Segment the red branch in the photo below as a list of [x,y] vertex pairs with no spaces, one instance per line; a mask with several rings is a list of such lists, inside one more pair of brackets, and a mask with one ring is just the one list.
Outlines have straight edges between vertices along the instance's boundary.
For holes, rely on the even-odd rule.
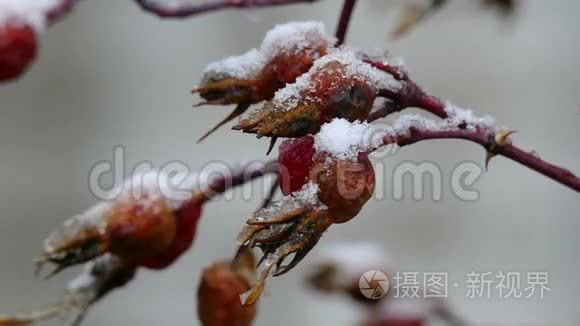
[[255,162],[245,165],[245,167],[237,172],[232,174],[223,173],[220,177],[213,180],[200,192],[196,194],[192,200],[199,202],[204,202],[234,187],[245,184],[245,183],[264,176],[268,174],[279,174],[279,169],[278,162],[274,160],[265,163]]
[[62,0],[59,5],[58,5],[52,9],[47,13],[47,23],[50,25],[55,23],[60,20],[60,19],[71,11],[75,4],[76,4],[77,0]]
[[[499,144],[495,141],[494,134],[487,131],[473,131],[465,129],[449,130],[422,130],[415,128],[411,128],[411,134],[385,140],[385,145],[395,143],[402,146],[429,139],[464,139],[480,144],[492,155],[500,155],[511,159],[539,173],[580,193],[580,178],[568,170],[540,159],[537,155],[523,150],[508,142],[504,144]],[[389,100],[382,109],[374,112],[370,115],[368,120],[372,121],[409,107],[417,107],[444,119],[448,117],[444,103],[437,98],[426,93],[413,81],[406,75],[401,79],[402,87],[396,91],[385,89],[379,91],[379,95]],[[367,60],[373,66],[394,76],[399,76],[397,67],[374,62]]]
[[335,36],[337,39],[336,45],[339,46],[343,44],[345,40],[346,35],[351,18],[356,2],[356,0],[344,0],[344,2],[339,20],[337,26]]
[[148,0],[135,0],[138,5],[144,10],[154,14],[162,18],[185,18],[196,15],[219,10],[235,8],[235,9],[246,8],[258,8],[305,3],[311,3],[319,0],[219,0],[207,1],[197,4],[184,4],[179,7],[171,7],[160,4],[156,1]]
[[503,156],[513,160],[558,182],[580,193],[580,179],[568,170],[544,161],[534,154],[524,151],[520,149],[508,142],[502,145],[497,143],[493,134],[478,130],[459,129],[439,130],[428,130],[412,127],[407,134],[391,135],[386,136],[383,140],[383,145],[396,144],[400,146],[407,146],[424,140],[443,139],[461,139],[470,141],[478,144],[482,146],[490,153]]

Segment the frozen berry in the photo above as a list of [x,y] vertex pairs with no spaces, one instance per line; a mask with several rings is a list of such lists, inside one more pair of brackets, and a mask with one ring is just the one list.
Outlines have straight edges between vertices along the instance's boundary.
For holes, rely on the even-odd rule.
[[369,159],[367,153],[359,153],[356,161],[340,160],[334,158],[325,153],[315,155],[315,164],[312,169],[310,179],[314,181],[320,188],[318,196],[321,202],[327,206],[329,212],[333,219],[333,223],[343,223],[348,221],[357,215],[364,205],[370,199],[375,187],[375,178],[374,169]]
[[13,79],[18,77],[25,71],[36,56],[37,50],[36,32],[27,24],[23,23],[9,21],[0,27],[0,81]]
[[310,136],[305,136],[299,138],[289,139],[280,144],[278,161],[280,166],[280,184],[283,195],[287,195],[295,191],[300,190],[307,181],[311,169],[313,164],[312,158],[314,154],[314,139]]
[[175,236],[168,248],[164,250],[159,254],[145,261],[140,265],[153,269],[162,269],[167,267],[177,260],[182,254],[190,248],[194,240],[197,226],[202,210],[200,204],[196,202],[192,202],[180,208],[174,213],[177,223]]
[[203,270],[200,284],[198,290],[198,315],[202,325],[207,326],[250,326],[256,315],[256,306],[252,305],[244,307],[240,301],[240,295],[250,289],[250,286],[243,276],[234,271],[230,263],[222,262],[218,262]]
[[109,251],[112,253],[138,264],[143,260],[160,253],[167,249],[172,242],[176,234],[176,220],[165,198],[149,198],[150,194],[144,193],[139,200],[129,201],[120,201],[116,203],[112,211],[115,212],[107,219],[106,233],[106,241],[109,242]]

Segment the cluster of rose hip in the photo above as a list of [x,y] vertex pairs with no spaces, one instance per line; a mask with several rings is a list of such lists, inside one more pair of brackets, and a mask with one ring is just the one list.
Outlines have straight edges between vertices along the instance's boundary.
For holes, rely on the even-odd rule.
[[[51,275],[71,266],[87,263],[85,272],[70,282],[63,299],[54,306],[29,314],[0,317],[0,325],[14,325],[34,322],[72,311],[80,321],[89,307],[112,290],[126,284],[140,268],[165,269],[191,248],[204,203],[231,188],[267,174],[275,174],[284,197],[274,202],[269,201],[250,218],[238,237],[239,246],[234,259],[215,263],[203,271],[198,293],[198,314],[203,325],[250,325],[256,315],[254,304],[260,295],[270,274],[277,276],[288,272],[304,258],[330,226],[346,222],[357,216],[374,191],[375,175],[368,154],[386,144],[406,145],[426,139],[461,138],[480,144],[488,151],[488,157],[504,155],[576,190],[580,189],[580,180],[569,171],[550,164],[511,145],[508,137],[511,132],[497,132],[490,120],[474,116],[471,111],[463,110],[426,94],[410,79],[404,68],[386,55],[369,55],[359,51],[337,46],[335,39],[326,35],[322,24],[314,22],[280,24],[266,35],[261,46],[242,55],[228,58],[208,65],[200,86],[193,90],[205,100],[200,105],[236,105],[234,111],[203,137],[244,113],[253,104],[262,104],[232,128],[270,139],[270,152],[279,137],[287,139],[280,145],[278,159],[257,168],[243,169],[201,182],[201,175],[190,175],[180,184],[189,196],[175,198],[167,195],[162,187],[170,184],[168,175],[155,171],[127,180],[116,198],[99,204],[67,221],[45,241],[44,251],[38,259],[39,266],[49,262],[57,267]],[[370,122],[411,106],[422,108],[444,119],[436,123],[415,115],[401,116],[389,131],[376,138]],[[252,253],[254,247],[262,251],[257,267]],[[284,259],[292,255],[292,260],[283,266]],[[28,32],[21,28],[14,35]],[[254,275],[261,264],[261,275]]]
[[[265,101],[264,105],[239,123],[235,128],[274,139],[278,137],[288,138],[280,147],[278,162],[260,170],[253,178],[270,172],[278,175],[284,197],[257,211],[240,234],[238,254],[229,264],[219,263],[209,268],[202,278],[199,294],[200,319],[207,325],[226,325],[228,320],[252,320],[255,309],[251,307],[261,293],[266,279],[275,266],[274,275],[281,275],[297,264],[317,242],[331,224],[345,222],[356,216],[373,192],[375,180],[373,168],[368,158],[369,147],[364,147],[359,139],[355,139],[341,152],[324,149],[324,142],[315,146],[315,135],[325,123],[336,121],[347,123],[366,120],[373,106],[379,78],[371,66],[363,62],[363,56],[355,51],[333,47],[334,39],[325,35],[323,24],[314,22],[280,25],[266,36],[259,58],[249,55],[235,57],[210,65],[197,92],[210,104],[237,104],[239,114],[252,104]],[[111,290],[128,282],[139,268],[163,269],[175,262],[192,244],[204,202],[238,182],[218,177],[202,187],[196,174],[181,185],[192,195],[178,199],[166,197],[160,186],[168,177],[151,170],[148,175],[128,180],[117,198],[99,204],[67,221],[45,241],[44,252],[38,259],[39,265],[52,262],[56,267],[51,275],[71,266],[88,262],[88,270],[79,277],[85,281],[73,280],[62,302],[58,305],[61,309],[83,311]],[[254,246],[261,249],[264,268],[258,282],[252,276],[257,265],[233,263],[253,261],[249,252]],[[219,70],[234,61],[239,72]],[[282,260],[292,254],[296,254],[288,265],[282,266]],[[252,66],[257,69],[240,69],[245,66]],[[222,284],[237,284],[233,288]],[[362,74],[371,71],[371,77]]]

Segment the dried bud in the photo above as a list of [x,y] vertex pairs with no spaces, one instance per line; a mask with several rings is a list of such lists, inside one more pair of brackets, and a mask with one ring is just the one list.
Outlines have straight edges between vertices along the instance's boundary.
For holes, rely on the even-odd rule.
[[241,294],[250,289],[252,280],[255,273],[255,261],[250,250],[243,246],[233,263],[223,262],[217,262],[203,270],[200,284],[198,290],[198,303],[197,312],[202,325],[207,326],[250,326],[256,315],[256,306],[242,306],[239,298]]

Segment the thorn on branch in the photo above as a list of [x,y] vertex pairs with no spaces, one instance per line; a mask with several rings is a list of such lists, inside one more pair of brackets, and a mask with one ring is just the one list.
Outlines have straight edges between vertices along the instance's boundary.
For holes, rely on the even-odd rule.
[[517,132],[517,130],[510,130],[508,131],[500,132],[495,135],[494,140],[491,144],[490,149],[486,149],[485,166],[486,171],[488,170],[488,166],[491,159],[498,155],[494,152],[496,147],[498,146],[502,146],[508,143],[509,141],[509,136],[512,134]]

